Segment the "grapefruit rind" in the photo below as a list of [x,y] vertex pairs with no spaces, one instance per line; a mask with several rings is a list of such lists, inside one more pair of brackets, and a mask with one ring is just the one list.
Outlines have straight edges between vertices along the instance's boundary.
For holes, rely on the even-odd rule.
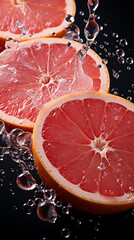
[[[101,64],[100,72],[101,86],[99,91],[102,92],[108,92],[109,90],[110,82],[110,78],[108,70],[106,65],[102,63],[102,59],[99,57],[97,53],[96,53],[91,49],[89,49],[87,54],[91,56],[96,62],[96,66],[100,65]],[[2,111],[0,111],[0,119],[8,123],[13,127],[15,126],[23,128],[31,131],[34,126],[33,122],[30,121],[26,119],[20,119],[14,116],[11,116],[7,114]],[[51,44],[55,43],[59,44],[61,43],[66,44],[68,43],[68,40],[67,39],[55,38],[40,38],[38,39],[33,39],[21,42],[20,44],[19,42],[19,47],[20,49],[25,48],[29,48],[34,44],[43,44],[41,43]],[[79,51],[80,48],[81,50],[82,44],[71,40],[69,40],[69,42],[70,42],[72,47],[76,48],[76,51]],[[6,55],[10,57],[10,52],[12,51],[16,51],[16,48],[12,47],[14,48],[8,49],[7,49],[3,52],[0,55],[0,56],[3,60],[4,56],[5,55]]]
[[40,177],[41,177],[42,181],[48,185],[48,187],[54,188],[56,191],[58,196],[63,202],[68,203],[68,202],[72,203],[73,207],[79,210],[91,213],[100,214],[107,214],[121,212],[129,209],[134,207],[134,196],[129,196],[132,194],[126,194],[126,192],[123,196],[115,197],[105,196],[98,193],[99,192],[93,193],[87,192],[81,189],[76,185],[74,185],[64,178],[58,171],[50,162],[47,158],[42,145],[44,140],[41,135],[43,125],[46,118],[51,111],[55,108],[59,107],[68,100],[70,101],[78,99],[81,100],[89,96],[93,98],[105,100],[106,102],[110,102],[110,101],[121,104],[122,103],[126,106],[128,110],[134,111],[134,104],[133,104],[127,100],[121,98],[110,94],[95,92],[87,92],[81,93],[77,92],[79,93],[75,93],[63,96],[47,104],[44,109],[40,112],[35,124],[33,134],[33,143],[32,147],[35,164]]

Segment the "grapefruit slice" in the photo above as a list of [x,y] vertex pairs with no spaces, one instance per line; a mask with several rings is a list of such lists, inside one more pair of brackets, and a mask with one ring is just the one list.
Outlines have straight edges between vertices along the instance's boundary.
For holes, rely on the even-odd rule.
[[[56,98],[69,93],[84,90],[108,91],[109,87],[109,76],[107,68],[102,62],[102,60],[94,51],[90,49],[83,63],[83,68],[77,63],[74,72],[74,67],[75,57],[82,44],[70,40],[71,46],[68,48],[68,40],[57,38],[41,38],[36,40],[30,40],[21,42],[17,48],[15,47],[6,50],[0,54],[0,119],[14,126],[30,129],[32,129],[39,112],[45,105],[48,102]],[[94,84],[91,89],[90,82]],[[101,68],[96,67],[101,64]]]
[[[20,39],[21,31],[20,29],[24,29],[24,28],[28,30],[28,32],[34,34],[34,38],[38,37],[42,37],[51,36],[55,33],[61,35],[64,30],[65,26],[66,28],[67,23],[65,19],[66,14],[68,14],[74,16],[76,11],[76,8],[74,0],[7,0],[5,1],[0,1],[0,38],[12,38],[16,41],[19,37]],[[16,23],[18,23],[18,27],[17,25]],[[25,39],[28,37],[27,35]]]
[[35,124],[33,135],[33,152],[38,173],[42,179],[49,187],[53,187],[57,192],[57,194],[62,201],[72,203],[73,207],[83,211],[102,214],[120,212],[134,207],[134,104],[122,98],[110,94],[102,93],[94,93],[85,92],[81,93],[75,93],[67,95],[48,103],[40,113]]

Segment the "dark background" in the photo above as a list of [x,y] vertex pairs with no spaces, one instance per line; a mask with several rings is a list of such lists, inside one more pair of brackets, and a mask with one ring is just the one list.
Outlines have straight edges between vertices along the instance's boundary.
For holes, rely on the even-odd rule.
[[[36,240],[34,239],[43,240],[61,240],[66,239],[61,236],[61,231],[64,227],[70,229],[71,235],[69,239],[74,240],[93,239],[110,239],[119,240],[126,239],[128,240],[133,239],[134,233],[134,215],[131,214],[132,210],[119,214],[103,216],[95,216],[88,214],[81,213],[72,209],[70,210],[70,214],[63,214],[61,210],[59,210],[60,216],[55,224],[44,222],[37,218],[36,209],[28,216],[22,209],[22,205],[29,199],[33,197],[32,191],[24,191],[18,188],[16,184],[16,177],[19,171],[17,164],[12,161],[8,156],[5,160],[0,162],[0,169],[4,169],[5,173],[0,172],[1,185],[0,190],[0,222],[1,220],[0,228],[1,240],[9,239]],[[103,26],[104,30],[100,32],[97,38],[98,43],[96,47],[96,51],[105,58],[105,51],[99,47],[100,44],[104,45],[105,39],[104,33],[108,35],[107,40],[111,46],[106,48],[112,48],[112,51],[116,51],[115,45],[119,45],[118,40],[125,38],[128,42],[128,46],[124,48],[126,55],[125,57],[133,56],[134,49],[133,18],[133,9],[132,0],[123,1],[113,0],[100,0],[99,6],[96,12],[96,14],[100,16],[100,20],[97,21],[99,25]],[[131,69],[127,71],[127,64],[121,65],[117,62],[116,57],[108,57],[108,68],[110,72],[111,82],[110,90],[112,93],[116,90],[117,94],[126,98],[129,96],[134,99],[133,95],[132,83],[134,83],[134,78],[133,65],[129,66]],[[81,28],[81,36],[83,39],[83,29],[86,24],[82,21],[88,18],[87,0],[76,0],[77,9],[76,20],[76,24]],[[117,71],[121,70],[120,73],[120,77],[117,79],[113,77],[112,72],[113,68]],[[112,37],[112,33],[117,33],[120,37],[117,39]],[[85,12],[84,17],[79,14],[80,10]],[[10,170],[14,168],[14,172]]]

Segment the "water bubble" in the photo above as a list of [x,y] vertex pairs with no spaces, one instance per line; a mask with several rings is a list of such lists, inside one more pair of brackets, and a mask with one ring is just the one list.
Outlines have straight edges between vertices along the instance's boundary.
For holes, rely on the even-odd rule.
[[127,40],[126,39],[122,39],[119,41],[119,45],[123,46],[127,46],[128,44]]
[[62,212],[63,214],[67,214],[68,215],[70,211],[69,208],[70,207],[64,206],[63,205]]
[[102,63],[106,65],[107,65],[108,61],[107,59],[102,59]]
[[56,212],[54,204],[49,201],[44,201],[40,202],[37,208],[37,214],[40,219],[44,221],[49,221],[47,222],[55,223],[57,219],[57,212]]
[[54,36],[56,36],[56,33],[54,32],[51,34]]
[[60,201],[56,201],[56,205],[55,203],[56,207],[61,208],[62,206],[62,202]]
[[74,22],[75,20],[73,16],[69,14],[66,14],[65,19],[67,22]]
[[44,199],[47,200],[55,201],[56,197],[56,191],[53,189],[46,189],[44,192]]
[[5,42],[5,48],[7,49],[18,46],[16,42],[11,38],[7,38]]
[[24,203],[22,207],[23,212],[28,215],[30,215],[32,212],[33,211],[33,207],[30,206],[26,203]]
[[34,96],[35,94],[35,93],[33,89],[28,89],[26,93],[26,96],[30,98]]
[[28,171],[25,171],[18,176],[16,181],[18,186],[19,187],[24,190],[31,190],[35,188],[36,186],[37,185],[35,180],[32,176]]
[[112,70],[113,76],[114,78],[118,79],[119,78],[119,74],[116,70]]
[[71,46],[71,42],[68,42],[67,45],[67,47],[70,47]]
[[132,57],[128,57],[126,60],[126,63],[130,65],[134,63],[134,61]]
[[32,133],[28,132],[21,132],[20,134],[19,132],[16,138],[17,143],[21,146],[26,146],[31,149],[32,145]]
[[121,57],[125,56],[125,53],[123,49],[117,49],[116,51],[116,55],[119,57]]
[[71,234],[70,230],[67,228],[63,228],[61,231],[61,236],[65,238],[69,238]]
[[125,63],[125,59],[122,57],[118,57],[117,59],[118,63],[123,64]]
[[23,22],[19,21],[16,21],[16,25],[18,28],[22,28],[24,26]]
[[23,27],[19,30],[21,30],[22,35],[27,35],[29,31],[27,28]]
[[85,12],[84,14],[84,11],[80,11],[79,14],[80,16],[84,16]]
[[119,36],[117,33],[113,32],[112,35],[114,38],[118,38]]
[[88,0],[88,4],[89,12],[91,13],[95,12],[99,4],[99,0]]
[[17,70],[16,72],[16,68],[12,67],[10,70],[11,74],[16,74]]
[[22,129],[17,128],[13,129],[10,133],[10,144],[14,146],[18,145],[17,138],[18,134],[22,133],[24,131]]
[[127,96],[127,100],[132,101],[132,97],[131,96]]

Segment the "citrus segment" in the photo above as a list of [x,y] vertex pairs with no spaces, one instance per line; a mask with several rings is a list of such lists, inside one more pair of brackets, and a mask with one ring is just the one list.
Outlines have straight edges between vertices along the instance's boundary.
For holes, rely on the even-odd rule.
[[[76,54],[82,45],[79,43],[71,41],[71,46],[67,47],[68,40],[55,38],[47,38],[45,39],[31,40],[20,43],[18,48],[14,47],[6,50],[0,54],[0,81],[1,85],[0,94],[0,118],[6,122],[12,123],[14,125],[32,129],[39,112],[45,105],[48,102],[56,98],[69,93],[83,90],[83,85],[86,90],[90,90],[90,80],[93,76],[93,83],[95,76],[95,68],[97,78],[99,78],[99,83],[97,87],[98,91],[108,91],[109,87],[109,79],[108,70],[104,64],[100,69],[96,67],[101,63],[101,59],[94,51],[90,49],[83,63],[83,70],[88,60],[88,70],[86,75],[83,71],[82,74],[82,81],[80,76],[75,77],[75,72],[79,71],[78,67],[74,67]],[[92,74],[92,67],[93,69],[94,74]],[[85,86],[85,82],[88,84]],[[92,89],[94,91],[94,85]]]
[[[128,101],[119,97],[109,94],[93,92],[93,93],[84,92],[82,93],[74,93],[64,96],[49,103],[40,113],[35,124],[33,135],[33,152],[37,169],[43,181],[47,183],[50,187],[54,186],[60,198],[64,201],[69,201],[78,209],[90,212],[99,213],[106,213],[119,212],[134,207],[134,164],[133,160],[134,154],[134,133],[133,129],[134,111],[134,105]],[[128,133],[123,133],[123,128],[128,130]]]
[[[58,33],[65,30],[63,29],[66,27],[67,23],[65,19],[66,14],[70,14],[70,15],[74,16],[76,11],[75,2],[72,0],[48,0],[50,1],[42,0],[38,1],[38,0],[33,1],[33,0],[29,1],[25,0],[24,1],[18,0],[9,0],[5,2],[1,1],[0,4],[0,17],[1,15],[0,24],[0,36],[1,38],[5,38],[10,37],[16,40],[20,37],[21,33],[21,30],[25,29],[30,33],[34,34],[33,37],[35,38],[39,37],[52,36],[53,32]],[[25,39],[30,37],[26,36]]]

